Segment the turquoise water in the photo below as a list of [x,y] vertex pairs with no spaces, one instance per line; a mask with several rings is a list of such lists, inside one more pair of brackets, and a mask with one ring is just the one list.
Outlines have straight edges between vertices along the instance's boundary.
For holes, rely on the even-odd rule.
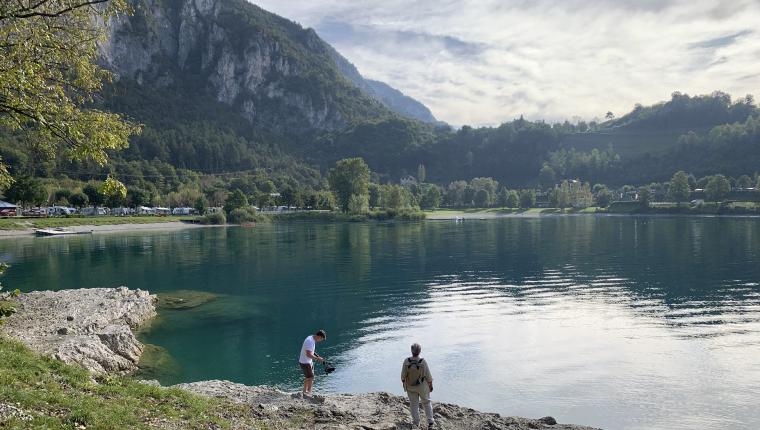
[[0,259],[13,264],[2,283],[23,290],[128,286],[158,293],[186,289],[210,291],[222,295],[217,301],[192,310],[165,312],[142,340],[167,348],[178,365],[160,376],[164,384],[207,379],[227,379],[248,384],[270,384],[295,389],[301,381],[296,359],[303,338],[318,327],[327,330],[328,338],[317,351],[335,361],[338,371],[315,382],[318,391],[363,392],[383,390],[401,394],[398,371],[412,341],[420,342],[436,379],[435,399],[509,415],[536,417],[553,414],[558,420],[615,429],[760,429],[760,221],[750,219],[587,217],[449,222],[350,224],[292,223],[243,228],[192,229],[161,233],[100,234],[87,237],[0,240]]

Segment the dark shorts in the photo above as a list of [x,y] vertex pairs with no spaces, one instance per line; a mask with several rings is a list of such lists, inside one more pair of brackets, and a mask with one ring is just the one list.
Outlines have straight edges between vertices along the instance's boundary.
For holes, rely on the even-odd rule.
[[299,362],[300,367],[304,374],[305,378],[313,378],[314,376],[313,364],[304,364]]

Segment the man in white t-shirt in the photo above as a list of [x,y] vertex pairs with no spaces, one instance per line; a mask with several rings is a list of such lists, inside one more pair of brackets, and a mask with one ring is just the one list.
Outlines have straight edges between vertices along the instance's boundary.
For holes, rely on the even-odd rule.
[[324,359],[316,353],[316,343],[320,342],[326,339],[326,334],[324,330],[319,330],[313,335],[308,336],[304,341],[301,350],[299,360],[299,364],[304,374],[304,382],[303,393],[310,394],[311,392],[314,380],[314,370],[313,359],[324,363]]

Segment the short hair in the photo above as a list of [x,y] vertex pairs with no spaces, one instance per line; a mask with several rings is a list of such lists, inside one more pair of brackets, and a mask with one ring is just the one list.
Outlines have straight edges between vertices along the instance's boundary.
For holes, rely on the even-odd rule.
[[318,336],[324,339],[326,339],[326,332],[323,330],[318,330],[315,334],[315,336]]
[[417,355],[418,357],[421,352],[421,346],[417,343],[415,343],[411,345],[411,349],[412,355],[416,357]]

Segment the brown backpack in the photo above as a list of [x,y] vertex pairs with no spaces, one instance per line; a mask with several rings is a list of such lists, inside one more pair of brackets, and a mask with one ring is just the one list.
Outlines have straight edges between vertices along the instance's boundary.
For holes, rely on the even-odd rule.
[[406,373],[405,384],[408,386],[417,386],[425,382],[426,368],[426,364],[422,358],[416,360],[414,357],[410,357],[405,360],[406,369]]

